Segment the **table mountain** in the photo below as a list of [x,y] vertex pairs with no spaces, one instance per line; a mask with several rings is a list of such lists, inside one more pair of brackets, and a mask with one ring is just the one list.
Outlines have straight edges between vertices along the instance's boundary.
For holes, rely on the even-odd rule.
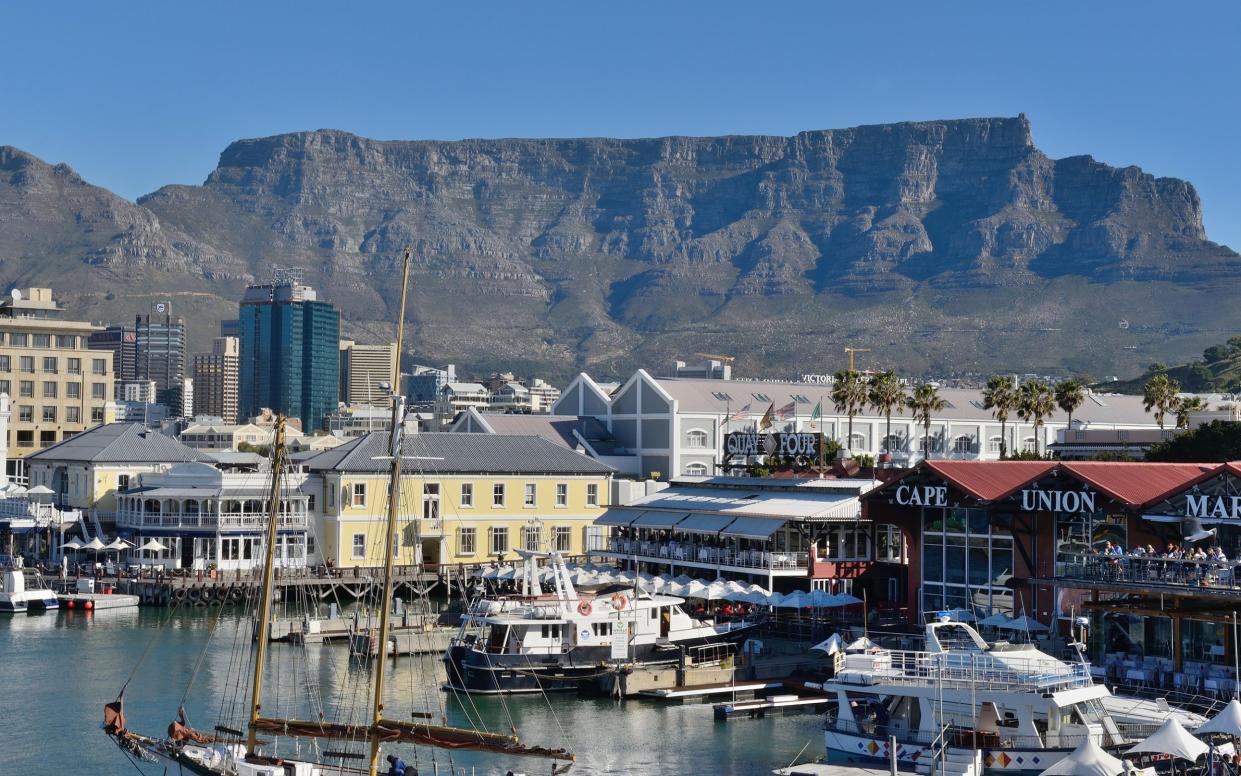
[[49,282],[101,313],[143,305],[154,291],[189,294],[188,306],[203,317],[203,339],[250,279],[269,279],[273,264],[293,270],[343,308],[347,331],[362,338],[385,336],[394,317],[400,252],[411,245],[415,258],[412,342],[420,360],[453,360],[480,368],[507,365],[560,377],[582,368],[616,374],[701,350],[737,354],[742,373],[788,374],[839,368],[844,344],[872,347],[871,364],[895,364],[909,370],[1129,370],[1182,346],[1198,349],[1238,323],[1225,300],[1241,286],[1241,256],[1206,239],[1197,195],[1189,183],[1077,157],[1053,160],[1036,149],[1025,117],[907,123],[805,132],[792,137],[734,136],[711,138],[376,141],[329,129],[233,142],[203,186],[168,186],[131,204],[87,184],[63,166],[52,167],[10,148],[0,152],[0,281]]

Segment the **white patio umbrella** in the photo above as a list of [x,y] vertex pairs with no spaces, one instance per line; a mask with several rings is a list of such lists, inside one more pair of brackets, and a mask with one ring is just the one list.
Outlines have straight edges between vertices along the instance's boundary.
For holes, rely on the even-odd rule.
[[1118,776],[1126,771],[1125,763],[1102,749],[1092,737],[1087,737],[1072,753],[1042,772],[1042,776]]
[[834,634],[823,641],[811,647],[810,651],[820,651],[825,652],[828,656],[842,651],[846,648],[842,644],[843,641],[839,634]]
[[724,595],[723,600],[738,602],[754,603],[753,598],[755,595],[747,591],[729,591]]
[[1010,622],[1011,620],[1008,615],[1001,613],[996,613],[978,621],[979,625],[995,627],[1000,627]]
[[1018,631],[1044,631],[1049,630],[1047,626],[1023,614],[1017,618],[996,626],[1002,629]]
[[1200,736],[1206,734],[1227,734],[1241,739],[1241,702],[1234,698],[1214,717],[1193,731],[1194,736]]
[[855,605],[862,603],[862,600],[849,594],[839,594],[834,596],[836,603],[832,605],[839,606]]
[[106,545],[97,537],[94,537],[88,542],[82,545],[81,549],[96,552],[104,550]]
[[1171,755],[1191,762],[1195,761],[1209,750],[1209,745],[1191,736],[1175,718],[1169,718],[1155,733],[1128,750],[1125,754],[1135,754],[1139,753]]
[[674,578],[672,581],[673,582],[678,585],[686,585],[693,581],[693,579],[687,575],[683,574]]
[[868,638],[864,636],[855,640],[844,647],[845,651],[854,651],[861,652],[876,646],[875,643]]
[[803,591],[796,591],[786,596],[777,593],[770,598],[775,602],[771,605],[781,608],[794,608],[798,609],[805,608],[804,600],[807,594]]
[[118,537],[103,547],[103,551],[121,551],[129,549],[133,547],[133,544],[125,540]]
[[165,551],[169,548],[155,539],[150,539],[138,548],[139,550],[149,552],[158,552]]
[[83,543],[77,539],[72,539],[72,540],[65,542],[60,546],[62,550],[68,549],[71,550],[79,550],[83,548]]

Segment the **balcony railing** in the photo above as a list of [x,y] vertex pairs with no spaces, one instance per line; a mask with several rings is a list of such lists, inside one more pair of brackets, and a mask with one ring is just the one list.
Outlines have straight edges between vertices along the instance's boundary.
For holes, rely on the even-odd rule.
[[1195,588],[1201,590],[1229,591],[1241,594],[1241,562],[1236,560],[1225,562],[1210,560],[1205,561],[1147,556],[1059,553],[1055,566],[1055,578],[1107,584],[1129,584],[1146,588]]
[[755,550],[740,550],[683,542],[655,542],[611,537],[595,551],[610,553],[628,557],[637,556],[639,560],[651,560],[700,565],[723,566],[779,570],[799,570],[808,568],[808,555],[804,552],[790,552]]
[[[211,529],[230,530],[261,529],[266,527],[268,519],[267,513],[234,513],[220,514],[208,513],[192,514],[170,513],[145,513],[119,510],[116,518],[118,525],[141,529]],[[304,514],[280,515],[277,524],[279,528],[295,529],[307,527],[307,516]]]

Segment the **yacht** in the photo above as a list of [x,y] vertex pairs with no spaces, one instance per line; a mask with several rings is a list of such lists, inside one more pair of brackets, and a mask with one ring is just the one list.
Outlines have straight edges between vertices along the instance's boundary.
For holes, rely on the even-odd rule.
[[[516,693],[579,689],[583,682],[601,677],[619,664],[628,665],[676,661],[682,649],[728,645],[748,634],[757,623],[746,621],[718,623],[691,617],[682,609],[683,597],[650,594],[638,587],[595,595],[578,593],[560,554],[523,552],[522,593],[516,597],[479,599],[472,603],[444,657],[448,675],[447,689],[473,693]],[[547,557],[554,590],[545,593],[539,583],[537,557]]]
[[1105,709],[1109,688],[1094,683],[1087,662],[1064,662],[1027,644],[989,644],[970,626],[944,617],[926,626],[924,651],[893,650],[874,647],[861,652],[835,654],[835,676],[823,684],[823,692],[833,699],[824,723],[828,761],[888,763],[893,740],[899,762],[928,773],[963,750],[978,759],[979,772],[991,774],[1038,774],[1070,753],[1086,738],[1113,750],[1154,730],[1119,724]]
[[[56,610],[58,606],[58,600],[55,591],[45,588],[27,588],[25,572],[20,566],[15,565],[3,569],[0,579],[0,613],[18,613],[31,611]],[[42,584],[41,579],[35,584]]]

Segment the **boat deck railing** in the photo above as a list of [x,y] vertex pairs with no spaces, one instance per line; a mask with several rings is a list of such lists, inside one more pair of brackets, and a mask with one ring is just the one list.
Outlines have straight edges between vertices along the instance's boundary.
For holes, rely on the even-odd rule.
[[1016,691],[1035,691],[1044,692],[1089,687],[1094,685],[1088,664],[1051,662],[1046,659],[1034,660],[1012,657],[1001,660],[989,654],[952,653],[894,650],[878,650],[860,654],[836,655],[836,673],[842,682],[848,685],[851,673],[862,674],[877,684],[925,687],[929,686],[1009,692]]
[[[910,730],[874,722],[858,722],[836,719],[825,719],[824,731],[884,740],[893,735],[899,744],[927,747],[942,745],[953,747],[972,747],[976,744],[980,749],[1024,750],[1050,748],[1073,749],[1093,734],[1076,732],[1045,736],[1010,734],[1006,728],[996,732],[979,731],[957,726],[946,727],[943,732]],[[1126,742],[1140,741],[1154,733],[1160,726],[1153,724],[1117,724],[1120,734]],[[1108,742],[1098,742],[1106,746]]]

